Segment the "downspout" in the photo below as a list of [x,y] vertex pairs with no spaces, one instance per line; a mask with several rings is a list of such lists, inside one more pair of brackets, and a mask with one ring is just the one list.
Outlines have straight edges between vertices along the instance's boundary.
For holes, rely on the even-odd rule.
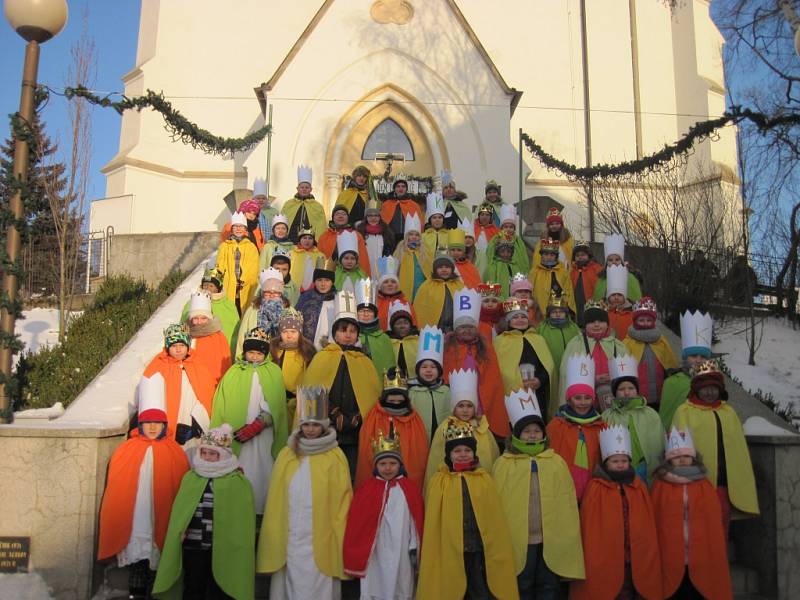
[[[586,0],[580,0],[580,17],[582,62],[583,88],[585,145],[585,162],[587,168],[592,166],[591,118],[589,76],[587,28],[586,11]],[[589,180],[586,189],[588,203],[590,238],[591,243],[595,241],[595,223],[593,189],[593,180]]]

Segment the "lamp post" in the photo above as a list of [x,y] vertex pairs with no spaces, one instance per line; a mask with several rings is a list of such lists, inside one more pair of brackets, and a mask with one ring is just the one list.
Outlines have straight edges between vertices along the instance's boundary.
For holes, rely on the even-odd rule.
[[[21,87],[19,114],[21,119],[28,124],[33,121],[34,103],[39,57],[39,45],[49,40],[62,30],[67,21],[68,11],[66,0],[4,0],[5,17],[17,33],[28,42],[26,46]],[[13,167],[13,177],[23,184],[27,182],[29,150],[27,141],[15,136]],[[9,261],[14,262],[19,258],[21,242],[19,232],[13,222],[8,226],[6,234],[6,250]],[[3,289],[9,300],[13,301],[17,298],[18,284],[17,275],[6,270],[3,275]],[[0,385],[0,423],[9,423],[14,419],[10,407],[10,400],[7,395],[5,385]],[[11,374],[12,364],[12,353],[10,348],[3,346],[0,350],[0,371],[7,382]],[[5,334],[13,336],[15,328],[15,315],[4,308],[0,312],[0,327]],[[9,207],[15,219],[22,219],[24,215],[21,191],[17,190],[10,201]]]

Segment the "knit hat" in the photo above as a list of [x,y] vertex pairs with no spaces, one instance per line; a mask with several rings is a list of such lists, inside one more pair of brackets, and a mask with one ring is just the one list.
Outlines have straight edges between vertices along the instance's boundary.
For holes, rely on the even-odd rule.
[[269,344],[270,340],[269,335],[263,327],[258,326],[250,330],[245,336],[243,344],[243,353],[252,350],[259,351],[266,355],[269,353]]
[[279,324],[279,329],[282,333],[285,330],[293,330],[302,331],[303,323],[304,319],[302,314],[293,307],[288,307],[281,312]]
[[501,189],[500,185],[496,180],[492,179],[485,182],[485,192],[487,192],[491,190],[494,190],[500,193]]
[[359,165],[353,169],[352,173],[352,177],[354,178],[359,175],[362,175],[366,177],[370,177],[370,172],[368,168],[363,165]]
[[313,280],[315,281],[322,278],[329,279],[334,282],[335,278],[336,264],[332,259],[322,256],[317,259],[313,275]]
[[216,268],[207,269],[209,268],[205,269],[201,280],[201,284],[210,283],[214,284],[221,292],[223,288],[224,273]]
[[257,214],[260,212],[260,206],[258,202],[254,200],[250,199],[242,202],[238,209],[241,213],[245,213],[249,212]]
[[174,344],[181,343],[189,347],[191,343],[191,338],[187,328],[182,324],[171,324],[163,332],[165,349],[167,349]]
[[393,182],[392,186],[392,190],[394,191],[399,183],[404,183],[408,189],[408,181],[402,178],[398,178]]
[[276,269],[270,267],[270,268],[262,270],[259,276],[259,284],[262,292],[269,291],[282,293],[284,288],[284,282],[282,273]]
[[609,324],[609,319],[607,309],[607,305],[602,301],[588,300],[584,306],[584,322],[588,324],[595,321],[601,321]]
[[197,316],[203,316],[209,319],[213,319],[213,315],[211,305],[211,296],[205,291],[198,291],[191,294],[190,301],[190,305],[188,313],[188,318],[190,319]]
[[548,225],[554,222],[559,222],[563,224],[563,218],[560,212],[557,207],[551,207],[548,211],[546,218],[546,224]]
[[512,296],[518,291],[531,291],[532,293],[533,288],[532,283],[528,279],[526,275],[522,273],[517,273],[513,276],[510,287],[510,292]]
[[331,212],[331,218],[339,211],[344,211],[348,216],[349,218],[349,211],[347,207],[345,205],[341,204],[336,204],[333,208]]
[[219,453],[221,459],[229,458],[233,455],[231,447],[233,438],[233,432],[231,426],[226,423],[222,423],[219,427],[211,429],[201,435],[200,439],[199,448],[213,450]]
[[432,268],[434,274],[436,270],[439,266],[449,266],[455,270],[455,264],[452,258],[448,252],[446,248],[440,248],[437,252],[433,261]]

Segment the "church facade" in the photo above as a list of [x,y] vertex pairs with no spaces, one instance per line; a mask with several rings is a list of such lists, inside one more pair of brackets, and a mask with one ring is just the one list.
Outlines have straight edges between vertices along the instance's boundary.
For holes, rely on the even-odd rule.
[[[563,206],[567,225],[580,237],[588,236],[586,209],[579,186],[542,167],[527,151],[519,152],[520,128],[552,154],[575,165],[629,160],[646,155],[677,139],[694,123],[725,111],[721,37],[709,15],[709,1],[689,0],[672,8],[660,0],[511,0],[500,2],[477,0],[239,0],[232,4],[206,0],[143,0],[136,65],[123,79],[127,96],[160,90],[186,117],[216,135],[238,137],[263,126],[272,112],[273,135],[251,150],[231,156],[212,156],[170,139],[157,112],[128,112],[122,118],[119,153],[102,169],[107,178],[106,198],[92,203],[91,230],[113,226],[116,234],[212,231],[228,221],[234,199],[247,197],[256,178],[266,178],[278,206],[295,193],[297,165],[313,168],[313,192],[329,211],[346,175],[358,164],[367,165],[376,177],[389,171],[388,180],[401,173],[419,180],[420,191],[440,185],[440,172],[448,170],[473,204],[481,201],[486,180],[499,181],[505,202],[528,200],[522,218],[537,222],[551,204]],[[702,144],[693,157],[730,174],[737,170],[734,131],[724,131],[717,142]]]

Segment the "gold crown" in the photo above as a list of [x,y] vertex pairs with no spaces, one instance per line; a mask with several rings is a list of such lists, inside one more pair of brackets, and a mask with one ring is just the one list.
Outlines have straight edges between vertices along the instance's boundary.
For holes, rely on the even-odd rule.
[[380,429],[377,432],[377,436],[371,440],[371,444],[373,455],[376,455],[390,452],[399,454],[401,451],[401,446],[399,436],[396,432],[391,421],[389,433],[386,437]]
[[216,280],[222,282],[224,278],[224,272],[216,267],[205,270],[202,277],[202,281],[205,282]]
[[232,444],[232,434],[212,429],[202,434],[200,438],[200,446],[209,446],[218,447],[226,449],[230,449]]
[[693,377],[704,375],[717,373],[721,373],[717,361],[712,359],[704,361],[695,367],[692,371]]
[[540,253],[549,252],[553,252],[557,254],[559,251],[560,245],[558,240],[554,240],[550,238],[542,238],[540,248]]
[[478,213],[483,213],[494,214],[495,210],[494,206],[491,203],[485,202],[479,206]]
[[481,283],[476,286],[476,290],[482,297],[486,297],[493,296],[499,297],[502,291],[502,285],[498,283],[490,282],[484,282],[486,283]]
[[244,340],[253,340],[262,341],[266,343],[270,343],[270,337],[267,331],[262,326],[258,326],[251,329],[245,336]]
[[580,248],[583,248],[590,249],[590,242],[585,240],[576,240],[573,249],[576,250]]
[[310,227],[308,228],[301,227],[298,231],[298,238],[307,235],[314,237],[315,235],[314,229]]
[[474,438],[474,431],[471,424],[452,417],[448,419],[447,425],[443,433],[445,441],[450,441],[460,439]]
[[332,271],[336,271],[336,263],[331,259],[327,257],[319,256],[316,262],[315,269],[319,270]]
[[568,308],[568,303],[565,295],[556,293],[555,290],[551,290],[548,301],[548,307],[561,308]]
[[608,308],[607,304],[602,300],[596,300],[592,299],[585,302],[584,308],[584,313],[590,309],[598,309],[607,312]]
[[506,314],[517,311],[523,311],[527,312],[528,308],[528,300],[526,299],[510,298],[502,303],[503,311]]
[[[400,368],[390,368],[389,370],[384,372],[383,385],[384,390],[390,389],[407,390],[407,380]],[[391,371],[393,373],[393,377],[388,376]]]

